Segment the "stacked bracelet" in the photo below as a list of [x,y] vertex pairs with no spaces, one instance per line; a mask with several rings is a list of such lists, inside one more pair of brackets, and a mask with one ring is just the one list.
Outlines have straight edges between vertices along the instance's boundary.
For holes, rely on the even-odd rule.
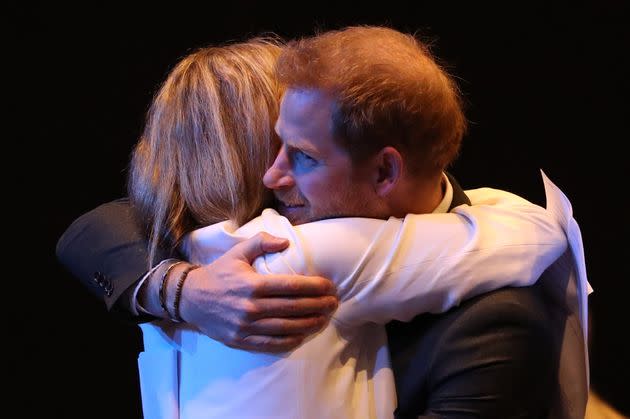
[[171,318],[172,321],[177,322],[182,322],[183,320],[180,314],[180,303],[183,286],[184,282],[188,276],[189,272],[200,267],[199,265],[190,265],[185,268],[181,274],[179,279],[177,283],[175,295],[173,303],[173,315]]
[[159,289],[159,298],[160,304],[162,308],[166,313],[170,317],[171,317],[166,304],[166,284],[168,277],[168,275],[173,268],[180,264],[184,261],[177,261],[172,263],[167,267],[162,276]]

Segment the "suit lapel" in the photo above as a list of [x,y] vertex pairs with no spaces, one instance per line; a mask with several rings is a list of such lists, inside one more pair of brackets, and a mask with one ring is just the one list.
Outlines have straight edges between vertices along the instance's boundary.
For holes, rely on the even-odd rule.
[[453,197],[449,211],[458,206],[464,204],[471,205],[471,201],[467,196],[464,191],[456,180],[451,174],[447,172],[446,174],[451,184],[453,191]]

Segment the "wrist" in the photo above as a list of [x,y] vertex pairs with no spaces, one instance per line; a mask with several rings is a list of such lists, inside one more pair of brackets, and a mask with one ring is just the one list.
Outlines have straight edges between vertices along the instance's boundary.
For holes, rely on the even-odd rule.
[[200,267],[199,265],[190,264],[186,264],[177,274],[176,281],[171,281],[175,283],[175,291],[168,295],[171,295],[172,304],[168,305],[168,309],[167,311],[169,315],[171,320],[175,322],[182,322],[184,321],[181,315],[180,310],[180,305],[182,297],[182,292],[186,281],[190,272]]
[[138,291],[137,298],[138,304],[147,312],[153,316],[165,319],[169,318],[168,314],[164,309],[164,303],[160,300],[164,300],[171,290],[173,279],[176,274],[176,270],[187,263],[176,259],[168,259],[162,263],[151,272]]
[[181,290],[181,297],[179,305],[179,313],[183,322],[195,324],[200,310],[198,306],[200,299],[199,297],[208,291],[202,287],[199,287],[200,282],[206,284],[206,278],[201,279],[203,269],[193,269],[188,275],[185,283]]

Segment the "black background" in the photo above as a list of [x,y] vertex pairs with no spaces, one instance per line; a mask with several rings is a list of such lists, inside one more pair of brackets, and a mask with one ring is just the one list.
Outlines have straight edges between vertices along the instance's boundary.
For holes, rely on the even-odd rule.
[[238,1],[222,4],[205,1],[204,7],[173,3],[123,7],[107,6],[10,5],[5,17],[9,43],[5,52],[3,86],[7,118],[4,139],[5,207],[15,212],[7,216],[7,248],[2,281],[11,285],[4,290],[7,330],[5,343],[16,355],[4,358],[22,417],[97,418],[141,418],[136,358],[141,345],[138,328],[116,321],[57,262],[53,253],[56,240],[75,217],[101,203],[122,196],[129,153],[138,136],[153,93],[176,61],[197,47],[230,40],[240,40],[269,30],[287,38],[312,34],[315,29],[331,29],[350,24],[385,24],[433,41],[433,51],[458,80],[465,97],[471,126],[461,156],[452,169],[464,188],[489,186],[510,190],[544,206],[544,193],[538,170],[542,169],[569,196],[584,239],[588,277],[596,291],[590,298],[593,319],[591,363],[593,387],[619,409],[628,412],[628,300],[628,202],[626,164],[629,81],[629,35],[626,1],[554,2],[508,2],[479,5],[472,2],[381,2],[376,5],[331,3],[278,4]]

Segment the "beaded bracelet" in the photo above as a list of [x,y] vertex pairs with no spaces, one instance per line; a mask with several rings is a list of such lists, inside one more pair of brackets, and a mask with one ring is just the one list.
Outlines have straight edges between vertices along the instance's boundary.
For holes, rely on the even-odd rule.
[[164,272],[161,279],[159,290],[159,298],[160,304],[162,308],[166,313],[170,317],[171,317],[166,304],[166,284],[168,277],[168,275],[173,268],[180,264],[185,262],[183,261],[176,261],[168,266]]
[[189,272],[200,267],[199,265],[190,265],[185,268],[181,274],[179,279],[177,283],[175,295],[173,303],[173,310],[174,314],[171,318],[172,321],[177,322],[182,322],[183,320],[180,314],[180,303],[183,286],[184,282],[188,276]]

